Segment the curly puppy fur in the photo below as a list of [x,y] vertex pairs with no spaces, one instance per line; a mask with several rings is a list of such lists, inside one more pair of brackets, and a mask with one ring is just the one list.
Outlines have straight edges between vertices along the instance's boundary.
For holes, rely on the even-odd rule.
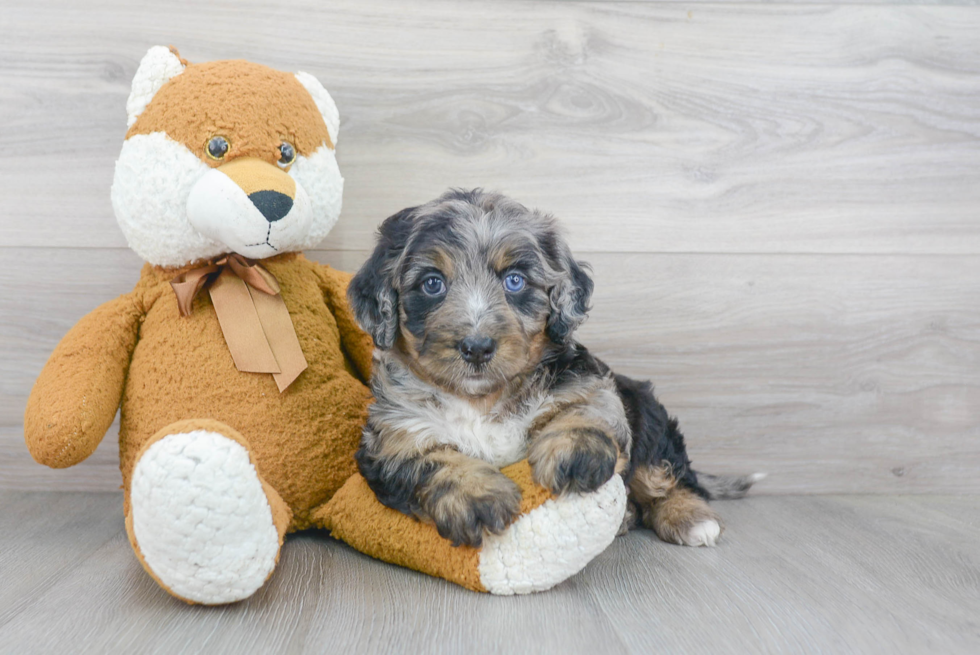
[[527,456],[536,481],[556,493],[594,491],[616,473],[623,476],[630,490],[631,509],[623,531],[640,522],[671,543],[712,546],[721,530],[720,520],[706,502],[708,498],[742,496],[754,478],[710,478],[714,486],[703,485],[691,467],[677,423],[654,397],[650,383],[615,374],[571,337],[586,317],[593,288],[587,265],[574,259],[554,218],[501,195],[479,191],[452,190],[428,204],[403,210],[383,222],[375,251],[353,279],[347,294],[361,326],[373,336],[376,347],[372,389],[375,397],[356,457],[361,472],[383,504],[436,525],[441,535],[457,544],[480,545],[485,533],[500,533],[520,512],[520,491],[498,469]]

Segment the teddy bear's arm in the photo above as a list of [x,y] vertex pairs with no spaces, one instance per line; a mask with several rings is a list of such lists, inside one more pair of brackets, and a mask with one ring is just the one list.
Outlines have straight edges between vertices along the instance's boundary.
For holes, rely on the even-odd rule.
[[370,383],[373,349],[372,338],[360,329],[349,306],[346,294],[348,285],[354,274],[336,270],[327,266],[315,265],[326,303],[337,321],[344,350],[356,368],[360,378],[366,384]]
[[29,396],[24,421],[25,437],[29,450],[36,461],[54,468],[64,468],[81,462],[94,451],[113,421],[122,396],[124,384],[143,314],[137,303],[135,293],[130,293],[104,304],[81,319],[59,343],[41,372]]

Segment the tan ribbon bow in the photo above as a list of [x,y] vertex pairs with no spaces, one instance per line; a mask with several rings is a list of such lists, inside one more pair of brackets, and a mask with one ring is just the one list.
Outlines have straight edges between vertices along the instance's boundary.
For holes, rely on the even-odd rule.
[[191,315],[193,300],[202,288],[210,282],[209,292],[226,342],[238,370],[246,372],[272,373],[280,392],[284,391],[308,366],[295,332],[293,324],[281,295],[279,284],[273,275],[254,261],[237,254],[230,254],[215,260],[212,264],[183,273],[171,281],[181,315],[187,317]]

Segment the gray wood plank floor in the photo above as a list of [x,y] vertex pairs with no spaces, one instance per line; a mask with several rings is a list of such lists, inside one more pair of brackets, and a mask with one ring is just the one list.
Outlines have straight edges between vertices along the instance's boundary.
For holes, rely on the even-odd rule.
[[160,591],[135,561],[123,530],[120,494],[0,492],[0,653],[297,653],[301,652],[390,653],[980,653],[980,503],[971,497],[893,496],[759,497],[716,504],[728,527],[717,549],[691,549],[665,545],[643,530],[620,538],[582,573],[549,592],[528,597],[498,598],[474,594],[428,577],[371,560],[317,531],[288,538],[278,569],[266,587],[245,603],[219,608],[189,607]]

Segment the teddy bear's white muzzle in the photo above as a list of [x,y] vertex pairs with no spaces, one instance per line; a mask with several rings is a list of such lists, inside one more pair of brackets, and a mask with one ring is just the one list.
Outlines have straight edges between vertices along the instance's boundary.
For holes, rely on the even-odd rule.
[[[187,203],[187,214],[190,224],[203,235],[227,246],[228,250],[252,258],[260,259],[293,249],[302,242],[310,227],[312,213],[309,198],[302,186],[295,184],[293,196],[273,188],[245,188],[235,179],[241,176],[235,171],[230,175],[222,170],[223,166],[206,172],[192,188]],[[257,162],[252,166],[272,166],[264,162]],[[244,183],[248,185],[250,176],[244,176]]]

